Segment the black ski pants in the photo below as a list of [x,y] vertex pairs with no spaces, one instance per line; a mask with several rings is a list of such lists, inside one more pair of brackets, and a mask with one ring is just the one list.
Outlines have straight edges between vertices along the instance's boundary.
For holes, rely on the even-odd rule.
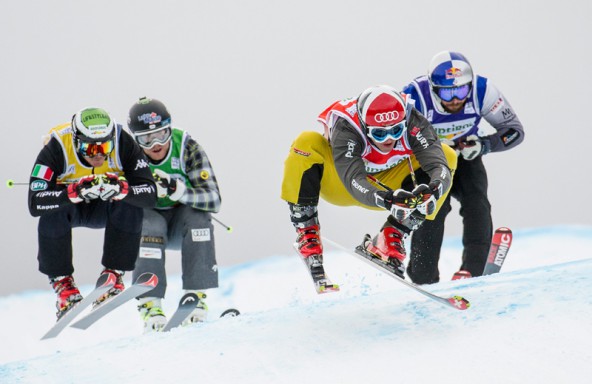
[[439,272],[438,265],[444,233],[444,225],[446,217],[451,210],[450,198],[453,197],[460,202],[460,214],[463,219],[463,234],[462,239],[463,245],[462,264],[460,269],[469,271],[472,276],[481,276],[487,259],[493,229],[490,204],[487,194],[488,184],[487,175],[481,155],[470,162],[459,156],[457,169],[454,175],[450,194],[433,221],[426,220],[420,228],[413,233],[411,245],[411,251],[407,271],[413,282],[419,284],[431,284],[439,281]]
[[[39,271],[51,277],[70,275],[74,272],[73,262],[72,227],[83,227],[95,229],[105,229],[102,257],[102,265],[107,268],[128,271],[134,270],[140,244],[143,209],[123,202],[107,202],[100,200],[95,200],[88,203],[73,204],[54,213],[44,215],[40,217],[38,225],[38,253]],[[95,253],[93,249],[84,249],[83,253]]]

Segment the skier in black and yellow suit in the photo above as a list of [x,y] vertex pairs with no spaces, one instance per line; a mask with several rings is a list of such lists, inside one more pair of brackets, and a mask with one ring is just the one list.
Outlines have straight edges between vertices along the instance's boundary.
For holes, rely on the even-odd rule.
[[[391,213],[377,236],[365,243],[367,251],[393,266],[399,275],[403,277],[405,255],[404,238],[420,226],[423,221],[434,217],[449,191],[457,160],[455,152],[446,145],[441,144],[432,126],[413,106],[413,101],[406,95],[400,94],[391,87],[377,86],[365,90],[359,97],[336,102],[322,112],[319,119],[325,126],[325,136],[315,132],[304,132],[293,143],[286,161],[282,189],[282,198],[289,203],[292,222],[298,233],[297,243],[301,254],[312,268],[322,266],[322,249],[317,208],[319,197],[333,204],[341,206],[358,206],[369,209],[387,210]],[[408,160],[413,168],[419,185],[414,185]]]
[[[156,202],[156,188],[145,156],[132,137],[113,121],[107,112],[99,108],[86,108],[75,114],[71,123],[59,126],[51,130],[47,141],[36,159],[31,176],[28,200],[31,216],[39,217],[38,234],[39,248],[38,252],[39,270],[48,276],[57,296],[58,319],[74,304],[82,298],[73,278],[72,227],[105,228],[102,262],[105,269],[117,276],[117,282],[108,295],[116,294],[124,288],[121,276],[124,272],[133,270],[139,249],[143,212],[142,208],[154,206]],[[85,250],[84,253],[93,253],[97,250]]]

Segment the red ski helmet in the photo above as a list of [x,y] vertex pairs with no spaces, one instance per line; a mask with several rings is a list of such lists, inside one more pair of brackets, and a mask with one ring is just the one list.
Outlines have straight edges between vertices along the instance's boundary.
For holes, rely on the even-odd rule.
[[381,143],[389,139],[399,140],[406,131],[406,103],[402,95],[390,86],[381,85],[372,87],[365,90],[359,97],[357,103],[359,117],[361,125],[364,130],[366,135],[376,142]]
[[405,102],[403,98],[394,88],[383,85],[368,88],[362,92],[358,99],[357,105],[360,121],[364,128],[373,127],[387,127],[398,124],[404,120],[406,116],[405,107]]

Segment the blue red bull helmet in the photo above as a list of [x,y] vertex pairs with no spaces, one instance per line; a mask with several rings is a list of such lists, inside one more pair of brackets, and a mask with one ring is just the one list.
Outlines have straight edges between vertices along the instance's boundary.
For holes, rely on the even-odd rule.
[[473,78],[473,70],[467,58],[458,52],[444,51],[435,55],[430,62],[428,73],[428,77],[432,88],[439,87],[458,87],[472,82]]

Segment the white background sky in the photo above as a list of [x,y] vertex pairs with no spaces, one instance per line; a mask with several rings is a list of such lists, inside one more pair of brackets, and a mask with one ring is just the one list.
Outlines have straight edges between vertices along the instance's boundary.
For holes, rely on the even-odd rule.
[[[28,1],[3,1],[0,5],[3,21],[0,25],[0,99],[4,137],[0,160],[0,178],[26,182],[41,145],[41,138],[51,127],[67,121],[76,110],[92,104],[108,109],[118,121],[125,123],[129,107],[141,96],[159,98],[169,107],[175,125],[189,130],[210,156],[219,181],[224,202],[218,218],[235,228],[231,235],[217,227],[218,262],[223,265],[289,252],[294,236],[285,202],[279,199],[284,159],[294,137],[302,130],[320,130],[315,116],[335,100],[356,95],[370,85],[389,84],[399,88],[425,71],[432,56],[443,49],[462,51],[472,62],[475,72],[490,78],[512,103],[526,130],[526,141],[513,151],[486,156],[495,225],[518,228],[562,223],[589,224],[592,209],[588,203],[591,131],[586,120],[592,86],[590,71],[590,1],[566,1],[560,6],[549,6],[537,1],[502,1],[494,2],[460,0],[450,3],[433,0],[403,1],[366,1],[346,0],[283,2],[269,0],[237,1],[205,1],[107,0],[99,2],[84,0]],[[2,248],[0,294],[32,287],[49,288],[45,276],[37,272],[36,220],[28,215],[25,186],[8,190],[3,184],[0,190],[0,209],[5,219],[1,234]],[[377,231],[386,215],[355,208],[337,208],[322,203],[319,212],[324,235],[352,245],[365,233]],[[101,268],[102,231],[74,230],[76,277],[82,282],[94,281]],[[447,235],[460,234],[460,220],[456,212],[448,216]],[[174,256],[169,264],[171,271],[178,270],[179,258]]]

